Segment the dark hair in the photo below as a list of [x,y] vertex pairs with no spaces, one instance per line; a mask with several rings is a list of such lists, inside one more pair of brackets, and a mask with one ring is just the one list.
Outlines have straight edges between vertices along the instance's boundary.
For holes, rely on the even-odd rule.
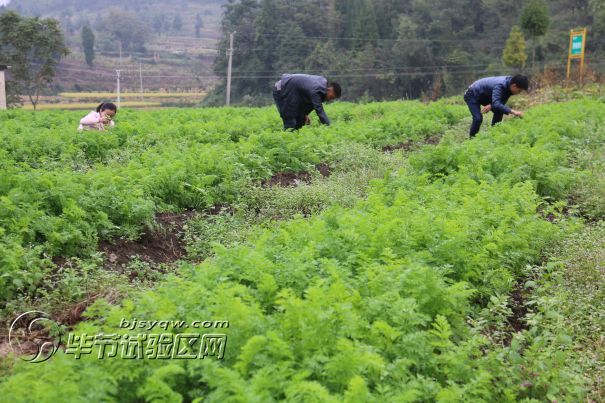
[[521,75],[517,75],[513,76],[511,81],[511,85],[514,84],[519,88],[520,88],[526,91],[529,89],[529,81],[528,77]]
[[332,87],[337,98],[340,98],[342,93],[341,85],[336,82],[330,82],[328,85],[328,87]]
[[117,112],[117,106],[113,103],[109,102],[107,103],[102,103],[96,108],[96,112],[101,112],[105,110],[110,110],[116,112]]

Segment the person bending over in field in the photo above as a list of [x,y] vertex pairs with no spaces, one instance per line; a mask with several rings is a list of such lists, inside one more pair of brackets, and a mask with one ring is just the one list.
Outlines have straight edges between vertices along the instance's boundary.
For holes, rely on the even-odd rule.
[[290,129],[297,130],[306,124],[310,125],[309,113],[315,110],[322,124],[330,125],[330,121],[323,108],[322,103],[334,100],[341,97],[341,86],[335,82],[328,82],[326,78],[319,76],[300,74],[284,74],[280,80],[275,84],[273,91],[273,96],[284,125],[285,130]]
[[479,131],[483,121],[483,113],[493,112],[492,126],[502,121],[504,114],[511,114],[517,117],[523,117],[523,112],[512,109],[505,105],[510,96],[520,94],[523,90],[527,91],[529,87],[529,79],[521,75],[505,76],[483,78],[475,82],[469,87],[464,96],[464,99],[467,104],[472,116],[472,124],[470,130],[470,138],[474,137]]
[[88,115],[81,119],[80,125],[77,130],[105,130],[106,126],[113,127],[115,124],[113,120],[117,112],[117,106],[112,103],[101,103],[96,109],[96,111],[91,111]]

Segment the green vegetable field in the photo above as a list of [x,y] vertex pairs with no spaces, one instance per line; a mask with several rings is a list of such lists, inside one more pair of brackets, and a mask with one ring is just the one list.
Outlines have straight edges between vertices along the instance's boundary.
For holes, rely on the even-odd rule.
[[[46,362],[30,363],[12,354],[0,355],[0,401],[22,402],[275,402],[408,402],[583,401],[602,398],[599,365],[605,351],[591,331],[578,338],[583,316],[574,317],[569,293],[554,287],[568,266],[579,267],[585,260],[564,255],[565,247],[581,236],[598,241],[604,209],[605,105],[602,99],[590,97],[532,107],[522,120],[509,120],[468,141],[468,112],[465,105],[448,99],[428,104],[412,101],[329,105],[332,127],[322,127],[316,122],[296,133],[282,131],[275,108],[231,108],[119,112],[115,129],[105,132],[76,132],[78,112],[0,112],[0,312],[7,325],[21,312],[38,309],[49,312],[68,334],[149,336],[142,347],[158,354],[160,346],[148,343],[157,329],[123,327],[124,320],[181,321],[213,320],[230,322],[224,329],[168,327],[160,332],[173,336],[225,334],[224,356],[193,359],[99,359],[96,351],[72,355],[73,339],[64,336],[60,350]],[[113,244],[129,245],[165,230],[162,219],[169,215],[185,221],[180,230],[183,251],[175,260],[158,262],[135,258],[121,265]],[[605,300],[596,292],[583,301],[598,310]],[[580,315],[590,316],[591,309],[584,307]],[[183,351],[201,348],[189,343]],[[586,349],[598,352],[587,358]]]
[[15,111],[0,114],[1,157],[0,212],[1,233],[0,301],[6,301],[22,291],[35,292],[37,284],[52,268],[47,259],[59,256],[85,256],[95,251],[99,240],[119,236],[136,238],[142,229],[154,223],[154,213],[187,209],[207,209],[219,204],[233,203],[243,187],[282,171],[301,171],[328,158],[334,145],[341,143],[361,143],[379,146],[417,139],[439,132],[460,120],[464,113],[463,106],[444,108],[438,103],[427,107],[411,101],[407,104],[389,103],[364,106],[339,105],[335,112],[341,123],[330,129],[316,128],[301,135],[281,132],[273,109],[255,109],[151,112],[121,112],[119,126],[110,132],[75,132],[78,113],[60,112],[37,114]]

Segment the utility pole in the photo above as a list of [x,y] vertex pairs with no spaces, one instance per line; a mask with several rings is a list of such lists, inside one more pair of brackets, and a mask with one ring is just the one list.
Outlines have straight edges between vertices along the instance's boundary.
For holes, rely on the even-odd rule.
[[6,92],[5,85],[5,71],[10,67],[5,65],[0,65],[0,110],[6,110],[7,108]]
[[234,36],[236,32],[235,31],[230,34],[230,46],[228,50],[227,49],[228,63],[227,79],[226,100],[226,105],[230,107],[231,89],[232,66],[233,52],[233,48]]
[[142,69],[142,65],[140,62],[139,66],[140,84],[140,97],[142,102],[143,100],[143,92],[144,94],[143,87],[143,82]]
[[120,91],[120,75],[121,71],[118,69],[116,70],[117,78],[117,106],[120,107],[121,96]]

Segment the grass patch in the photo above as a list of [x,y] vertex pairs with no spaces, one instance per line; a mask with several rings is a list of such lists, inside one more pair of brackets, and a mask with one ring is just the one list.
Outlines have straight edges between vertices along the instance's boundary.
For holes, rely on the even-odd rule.
[[583,374],[589,389],[589,401],[604,401],[605,395],[605,222],[600,222],[568,237],[561,243],[547,264],[537,269],[539,287],[534,294],[533,302],[538,307],[532,319],[540,328],[541,336],[557,335],[557,343],[560,349],[565,349],[571,352],[567,367]]
[[576,159],[578,164],[583,168],[583,174],[577,184],[573,198],[575,203],[579,205],[582,213],[585,217],[592,221],[605,219],[605,148],[600,148],[586,147],[578,150]]
[[312,181],[308,184],[302,184],[296,187],[263,187],[259,185],[250,187],[244,190],[232,208],[226,209],[215,215],[197,217],[188,223],[185,234],[189,259],[200,261],[212,256],[216,243],[228,248],[254,239],[254,233],[260,229],[271,227],[281,221],[313,216],[334,205],[350,208],[366,196],[372,180],[381,178],[390,171],[398,170],[405,165],[405,156],[403,152],[386,154],[367,146],[350,144],[336,149],[330,159],[335,161],[332,165],[332,176],[325,178],[317,171],[312,173]]

